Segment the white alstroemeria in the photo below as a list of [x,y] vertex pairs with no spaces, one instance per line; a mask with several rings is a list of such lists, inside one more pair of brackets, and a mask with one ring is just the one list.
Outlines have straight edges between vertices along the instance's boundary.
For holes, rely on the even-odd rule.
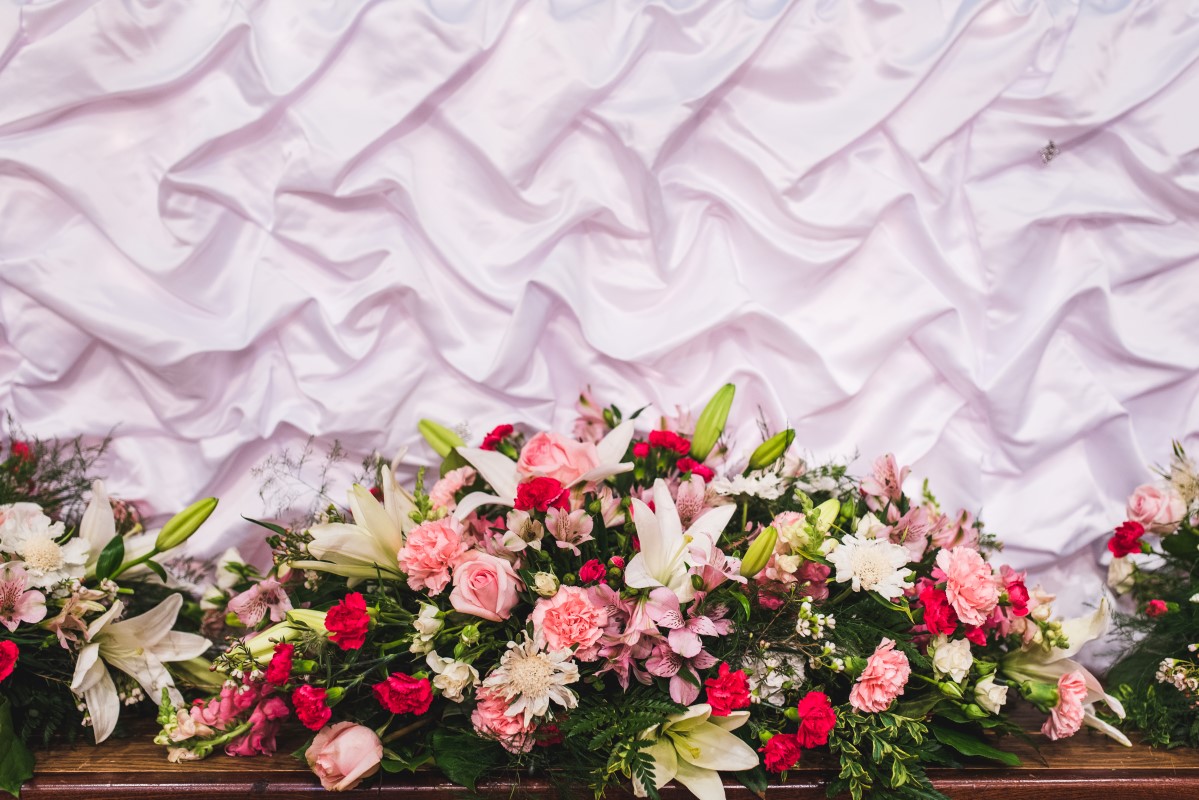
[[1121,719],[1126,715],[1120,701],[1106,692],[1101,684],[1090,671],[1072,658],[1086,643],[1100,637],[1106,630],[1110,619],[1107,598],[1101,601],[1095,613],[1062,621],[1061,629],[1067,640],[1067,647],[1047,647],[1042,644],[1031,643],[1020,650],[1005,655],[1001,663],[1001,671],[1006,678],[1017,684],[1026,681],[1042,682],[1056,685],[1061,676],[1075,671],[1082,675],[1088,691],[1084,701],[1084,724],[1099,730],[1125,746],[1131,746],[1131,741],[1121,732],[1095,715],[1094,702],[1102,701]]
[[354,485],[349,493],[349,504],[354,523],[327,523],[314,526],[309,531],[313,538],[307,549],[317,560],[293,561],[289,566],[293,569],[309,569],[327,572],[349,578],[353,581],[379,576],[391,579],[403,578],[398,566],[397,557],[406,533],[416,525],[409,514],[416,509],[413,498],[398,485],[390,468],[384,465],[382,472],[383,503],[379,503],[369,491],[360,485]]
[[165,664],[197,658],[209,648],[210,642],[202,636],[172,630],[183,601],[182,595],[172,594],[146,613],[120,622],[112,622],[124,609],[119,600],[104,614],[89,625],[87,632],[88,643],[80,650],[70,689],[85,700],[91,718],[96,743],[102,742],[112,733],[120,713],[121,702],[107,666],[121,670],[136,680],[149,698],[160,698],[165,687],[176,706],[183,706],[183,701]]
[[[475,468],[495,494],[476,492],[469,494],[460,501],[453,514],[456,518],[463,519],[480,506],[487,505],[514,506],[520,478],[516,463],[501,452],[460,447],[455,450]],[[614,475],[630,471],[634,468],[634,463],[621,461],[627,451],[634,432],[633,420],[627,420],[614,428],[595,446],[599,462],[597,466],[582,475],[566,488],[598,482]]]
[[[731,732],[748,721],[749,712],[735,711],[724,717],[712,716],[710,705],[699,704],[670,717],[662,724],[649,729],[642,734],[643,738],[656,740],[646,751],[653,761],[654,785],[657,790],[674,778],[700,800],[724,800],[725,792],[719,772],[748,770],[758,766],[759,760],[756,751]],[[637,797],[647,797],[647,788],[634,777],[634,792]]]
[[675,593],[681,603],[691,600],[695,592],[690,573],[690,545],[700,537],[706,537],[711,544],[715,544],[738,507],[732,504],[715,507],[704,513],[684,532],[673,500],[666,484],[662,479],[657,479],[653,488],[654,511],[638,498],[632,498],[632,509],[641,550],[626,564],[625,583],[632,588],[645,588],[666,587]]
[[751,496],[769,500],[775,500],[782,496],[785,488],[781,476],[773,472],[759,470],[746,475],[739,474],[729,477],[717,478],[709,483],[708,488],[715,493],[724,496]]
[[935,637],[930,644],[929,650],[932,655],[934,670],[940,675],[947,676],[956,683],[962,683],[972,667],[974,660],[971,650],[969,641],[965,639],[956,639],[951,641],[942,633]]

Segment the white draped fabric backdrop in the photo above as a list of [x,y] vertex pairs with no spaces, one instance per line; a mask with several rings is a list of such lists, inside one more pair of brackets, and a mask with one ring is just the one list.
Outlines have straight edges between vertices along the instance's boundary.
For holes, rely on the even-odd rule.
[[[482,434],[499,422],[567,427],[581,386],[627,409],[701,403],[724,381],[737,383],[738,444],[756,444],[755,417],[797,428],[799,449],[816,457],[893,452],[949,506],[973,509],[1007,542],[1006,559],[1057,585],[1068,610],[1097,599],[1104,542],[1130,490],[1168,457],[1171,436],[1199,447],[1199,8],[1196,0],[753,0],[646,2],[619,0],[339,0],[271,3],[218,0],[6,0],[0,8],[0,405],[37,435],[116,434],[108,466],[111,489],[161,515],[204,495],[222,496],[220,512],[192,545],[203,556],[258,536],[239,516],[264,514],[252,466],[313,434],[388,456],[408,444],[410,464],[432,461],[414,426],[426,416]],[[1061,153],[1042,163],[1050,139]]]

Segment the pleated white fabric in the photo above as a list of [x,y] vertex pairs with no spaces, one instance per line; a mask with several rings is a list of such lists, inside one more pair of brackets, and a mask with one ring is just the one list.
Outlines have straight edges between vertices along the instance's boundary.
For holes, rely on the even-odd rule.
[[[579,387],[628,408],[702,402],[723,381],[737,382],[741,444],[756,444],[754,417],[797,427],[800,444],[815,456],[892,452],[932,481],[945,505],[976,509],[1008,543],[1007,559],[1054,579],[1077,607],[1099,590],[1101,543],[1147,463],[1166,459],[1171,435],[1199,442],[1199,2],[1110,0],[621,2],[570,0],[248,2],[163,0],[53,0],[0,6],[0,403],[36,434],[101,434],[117,426],[110,488],[164,513],[206,494],[223,496],[221,511],[195,545],[204,554],[257,535],[237,515],[264,513],[250,467],[308,432],[429,462],[414,425],[424,415],[482,433],[498,422],[566,426]],[[1061,152],[1046,165],[1039,153],[1052,139]]]

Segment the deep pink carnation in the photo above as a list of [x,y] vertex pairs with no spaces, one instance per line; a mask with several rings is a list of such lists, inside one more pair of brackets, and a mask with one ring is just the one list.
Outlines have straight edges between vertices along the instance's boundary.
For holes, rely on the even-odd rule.
[[691,444],[689,440],[672,431],[655,430],[650,432],[648,438],[648,445],[652,447],[667,449],[681,456],[685,456],[690,452]]
[[463,530],[460,523],[451,516],[442,519],[423,523],[410,532],[398,555],[398,564],[408,577],[408,587],[415,591],[425,590],[431,595],[439,594],[449,582],[451,564],[468,549],[463,537]]
[[720,663],[718,677],[706,679],[705,685],[712,716],[728,716],[732,711],[747,708],[751,703],[747,674],[741,670],[731,671],[727,663]]
[[776,734],[758,751],[763,753],[763,765],[767,771],[777,773],[783,772],[795,766],[800,759],[802,752],[796,736],[792,734]]
[[363,596],[357,592],[351,592],[327,612],[324,625],[329,632],[328,639],[344,650],[360,649],[363,645],[369,627],[370,619]]
[[827,744],[829,734],[836,725],[836,714],[827,695],[818,691],[809,691],[798,703],[799,728],[796,735],[800,746],[809,749]]
[[515,501],[515,508],[523,511],[535,510],[545,512],[551,507],[563,510],[569,510],[569,493],[557,479],[546,477],[536,477],[518,485]]
[[311,730],[319,730],[330,720],[332,712],[326,704],[326,689],[305,684],[296,688],[292,694],[292,703],[295,708],[297,717],[303,725]]

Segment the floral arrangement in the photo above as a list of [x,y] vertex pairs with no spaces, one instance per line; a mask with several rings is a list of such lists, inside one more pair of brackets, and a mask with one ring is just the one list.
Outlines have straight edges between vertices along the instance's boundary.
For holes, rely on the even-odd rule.
[[173,630],[184,599],[167,586],[168,575],[157,559],[188,538],[212,511],[216,500],[202,501],[173,519],[155,536],[147,535],[134,505],[109,498],[102,483],[89,475],[107,443],[87,448],[78,440],[63,442],[11,438],[0,441],[0,788],[14,795],[34,771],[30,745],[49,743],[55,735],[74,736],[80,724],[91,727],[96,743],[108,738],[116,726],[122,707],[166,693],[183,701],[171,674],[191,676],[190,685],[212,681],[208,663],[199,658],[211,644],[197,634]]
[[1127,502],[1126,520],[1117,528],[1106,546],[1112,555],[1108,578],[1109,587],[1127,598],[1135,611],[1120,617],[1120,627],[1126,636],[1126,648],[1109,672],[1109,679],[1129,711],[1124,726],[1141,732],[1148,743],[1159,746],[1199,746],[1199,610],[1199,472],[1180,444],[1175,443],[1172,464],[1161,472],[1161,482],[1137,487]]
[[270,753],[281,726],[293,720],[314,734],[301,753],[326,789],[346,790],[375,774],[434,765],[456,783],[470,788],[490,770],[545,769],[549,779],[596,792],[628,779],[636,795],[653,797],[673,779],[704,800],[723,798],[722,771],[759,792],[813,749],[829,751],[840,767],[829,796],[940,798],[923,769],[973,755],[1018,764],[996,735],[1017,732],[1006,711],[1020,695],[1046,714],[1043,730],[1048,739],[1066,738],[1088,723],[1124,738],[1094,713],[1100,700],[1118,715],[1120,706],[1072,656],[1106,624],[1106,606],[1081,620],[1057,620],[1051,594],[1026,586],[1025,575],[987,561],[996,544],[969,512],[944,513],[926,487],[919,498],[904,493],[908,470],[886,455],[859,481],[841,464],[810,466],[790,456],[793,430],[770,436],[746,456],[735,457],[721,440],[735,392],[731,384],[718,391],[695,421],[663,419],[649,431],[583,394],[572,437],[544,431],[528,436],[502,424],[472,448],[456,433],[426,420],[420,430],[444,460],[436,482],[419,472],[411,492],[400,486],[393,465],[377,464],[373,488],[353,485],[345,509],[332,505],[311,525],[267,526],[275,564],[264,574],[231,559],[207,597],[212,620],[230,627],[229,646],[214,664],[228,679],[218,694],[184,705],[164,694],[158,739],[174,762],[204,757],[220,747],[233,756]]

